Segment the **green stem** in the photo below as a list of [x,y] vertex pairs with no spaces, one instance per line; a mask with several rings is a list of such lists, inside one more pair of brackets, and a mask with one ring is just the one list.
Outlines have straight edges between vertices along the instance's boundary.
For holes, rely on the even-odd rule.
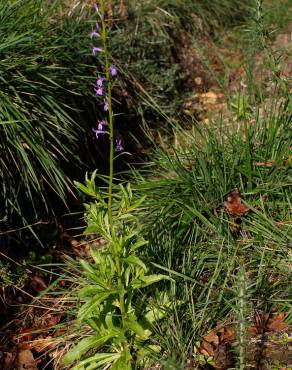
[[[109,177],[108,200],[108,207],[109,223],[112,228],[113,226],[112,204],[113,192],[113,175],[114,171],[113,167],[114,157],[114,133],[113,124],[114,126],[113,117],[112,103],[111,88],[110,60],[107,45],[107,36],[106,23],[102,16],[101,21],[102,27],[101,33],[102,43],[102,48],[104,56],[105,62],[105,72],[107,84],[108,113],[109,117],[109,131],[110,151],[110,155],[109,162],[110,166],[109,173]],[[103,17],[104,12],[104,1],[101,1],[101,13]]]
[[102,48],[105,60],[105,72],[107,84],[108,113],[109,117],[109,139],[110,143],[109,174],[108,201],[108,210],[109,222],[111,233],[113,240],[112,247],[113,245],[113,251],[118,279],[119,298],[120,304],[120,309],[123,323],[124,323],[126,310],[125,309],[125,305],[124,288],[123,284],[119,253],[116,247],[114,226],[112,209],[113,191],[114,160],[114,121],[112,105],[111,83],[110,64],[110,59],[108,50],[107,45],[107,34],[106,23],[103,17],[105,13],[104,1],[100,1],[101,9],[101,21],[102,27],[101,32],[102,44]]

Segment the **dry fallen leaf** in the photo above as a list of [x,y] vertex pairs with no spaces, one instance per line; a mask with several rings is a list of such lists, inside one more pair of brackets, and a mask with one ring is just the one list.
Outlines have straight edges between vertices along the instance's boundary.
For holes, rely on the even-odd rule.
[[89,258],[91,257],[90,252],[90,248],[88,243],[86,242],[79,242],[75,239],[72,239],[70,243],[74,254],[79,257],[84,258]]
[[270,160],[269,160],[265,162],[255,162],[255,166],[258,167],[265,167],[270,168],[274,166],[274,161]]
[[226,325],[219,329],[219,333],[221,333],[221,342],[228,343],[232,343],[235,339],[235,334],[233,329],[231,325]]
[[249,208],[241,202],[240,193],[239,189],[234,189],[229,192],[229,193],[227,197],[227,201],[224,202],[224,207],[229,214],[236,217],[240,217],[241,216],[249,211]]
[[27,349],[27,350],[20,351],[18,354],[18,363],[17,370],[38,370],[35,360],[31,351]]
[[214,346],[218,346],[219,344],[219,338],[217,334],[217,330],[216,329],[211,331],[208,334],[203,337],[204,341],[205,341],[213,345]]
[[[38,344],[38,340],[44,341],[42,334],[43,333],[39,334],[38,330],[44,330],[53,327],[59,323],[61,319],[61,314],[52,315],[48,314],[41,317],[38,323],[29,328],[22,328],[19,333],[19,335],[15,336],[14,340],[17,341],[20,349],[35,349]],[[48,338],[52,338],[49,335]]]
[[46,284],[42,278],[37,276],[33,276],[29,284],[29,288],[34,292],[39,293],[44,290],[47,289],[47,285]]
[[16,335],[13,337],[14,341],[20,344],[24,342],[30,341],[32,340],[34,335],[33,330],[32,328],[21,328],[18,335]]
[[285,318],[285,314],[283,313],[278,313],[276,314],[265,314],[261,320],[261,317],[257,314],[255,315],[254,320],[254,325],[249,328],[250,333],[255,335],[260,334],[263,332],[267,332],[280,331],[286,329],[288,325],[284,322]]
[[205,341],[203,341],[201,345],[199,350],[201,354],[202,354],[207,357],[214,357],[214,349],[212,345],[212,344],[209,343]]
[[16,356],[16,353],[8,352],[3,352],[3,357],[1,362],[0,360],[1,365],[3,370],[12,370],[14,368],[14,364]]
[[218,347],[216,349],[214,354],[214,358],[215,366],[214,366],[216,370],[226,370],[230,368],[232,364],[231,357],[230,349],[227,344],[223,342],[224,343],[220,343]]
[[48,314],[46,317],[44,324],[41,329],[53,327],[54,326],[60,322],[61,318],[61,314],[58,314],[54,315]]
[[283,313],[279,313],[279,314],[272,316],[268,319],[266,326],[266,330],[269,331],[278,331],[286,329],[288,325],[284,322],[285,318],[285,314]]
[[[229,355],[227,349],[228,345],[232,343],[235,339],[235,335],[233,329],[231,325],[227,325],[223,326],[219,326],[212,330],[203,337],[203,341],[199,349],[200,353],[207,357],[213,357],[215,362],[220,366],[215,368],[225,368],[221,366],[223,361],[227,363],[229,360]],[[226,359],[224,361],[222,359]]]
[[195,95],[201,100],[206,102],[204,103],[213,104],[214,104],[219,101],[224,99],[224,94],[219,92],[213,91],[207,91],[209,92],[199,93]]

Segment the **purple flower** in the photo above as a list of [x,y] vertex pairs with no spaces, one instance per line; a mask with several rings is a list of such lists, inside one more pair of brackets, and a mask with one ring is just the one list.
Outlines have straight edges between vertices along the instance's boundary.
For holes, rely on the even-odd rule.
[[103,81],[106,79],[103,77],[101,77],[97,80],[96,84],[98,88],[99,86],[99,88],[103,86]]
[[104,123],[105,122],[101,121],[96,122],[98,123],[98,130],[103,130],[103,127]]
[[93,6],[96,12],[97,12],[98,14],[99,10],[97,3],[94,3]]
[[93,56],[96,56],[96,52],[102,52],[102,48],[100,47],[93,47],[92,52]]
[[103,121],[99,121],[97,122],[98,126],[97,129],[92,129],[92,130],[95,134],[97,139],[99,139],[100,136],[103,136],[101,135],[107,132],[103,129],[104,123]]
[[100,37],[100,34],[98,32],[94,31],[90,34],[91,39],[92,38],[96,37]]
[[121,152],[125,149],[124,148],[122,144],[122,138],[120,137],[119,136],[116,140],[116,146],[115,151],[117,152]]
[[99,88],[95,88],[96,95],[98,96],[102,96],[103,94],[103,88],[101,87],[97,87]]
[[101,28],[98,22],[96,20],[95,26],[96,24],[96,29],[98,32]]
[[115,66],[113,65],[111,65],[109,69],[111,74],[113,77],[117,75],[117,70]]
[[109,98],[105,97],[104,102],[104,111],[108,111],[108,99]]

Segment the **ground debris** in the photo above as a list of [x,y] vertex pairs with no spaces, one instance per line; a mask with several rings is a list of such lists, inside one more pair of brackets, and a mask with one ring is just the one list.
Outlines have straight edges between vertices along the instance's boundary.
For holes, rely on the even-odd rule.
[[16,357],[16,352],[1,352],[0,350],[0,365],[2,370],[12,370],[14,366]]
[[254,321],[254,325],[250,327],[250,332],[254,334],[259,334],[263,332],[269,332],[285,330],[288,326],[288,324],[284,322],[285,318],[285,314],[282,312],[274,314],[272,314],[267,313],[262,317],[264,318],[260,318],[259,315],[255,315]]
[[232,355],[230,350],[231,346],[235,339],[235,334],[232,325],[221,325],[219,324],[216,328],[212,330],[204,336],[199,351],[202,354],[207,358],[212,357],[214,361],[214,368],[218,370],[222,370],[227,369],[232,365]]
[[34,357],[31,351],[29,350],[23,350],[18,353],[17,370],[38,370]]
[[249,209],[246,205],[242,203],[240,195],[240,191],[236,188],[232,190],[231,190],[228,195],[227,197],[227,201],[224,202],[224,207],[227,212],[232,216],[236,218],[237,218],[245,214],[249,211]]
[[47,289],[47,285],[41,277],[36,276],[32,276],[29,283],[29,290],[35,293],[39,293],[46,289]]
[[93,240],[78,240],[70,235],[66,231],[62,231],[61,235],[60,236],[60,240],[62,245],[65,245],[70,248],[70,249],[76,257],[87,259],[91,260],[91,249],[98,249],[102,247],[106,244],[106,241],[102,238],[97,238]]
[[[275,312],[259,314],[255,312],[250,324],[246,329],[246,369],[254,370],[291,369],[292,363],[291,353],[292,347],[291,327],[285,322],[286,314],[282,312]],[[236,347],[236,326],[233,324],[218,324],[216,327],[203,336],[199,349],[199,353],[204,356],[205,360],[209,363],[208,368],[219,370],[225,370],[232,368],[236,365],[233,354]],[[197,367],[191,367],[191,369],[197,369]],[[195,354],[194,359],[197,359]]]

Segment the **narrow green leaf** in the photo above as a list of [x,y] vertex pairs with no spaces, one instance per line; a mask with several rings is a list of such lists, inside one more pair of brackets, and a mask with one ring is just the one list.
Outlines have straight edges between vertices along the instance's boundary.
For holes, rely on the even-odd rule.
[[131,283],[132,287],[135,289],[139,288],[143,288],[147,286],[151,285],[162,280],[171,280],[168,276],[159,274],[160,275],[155,275],[157,274],[153,275],[143,276],[138,279],[134,279]]
[[129,318],[126,324],[126,326],[127,328],[132,331],[136,334],[143,339],[147,339],[147,332],[138,321],[134,318]]
[[132,357],[131,353],[127,350],[122,352],[120,358],[112,365],[111,370],[132,370],[131,361]]
[[147,267],[146,266],[142,261],[141,259],[134,255],[131,255],[126,258],[123,258],[122,261],[126,262],[130,265],[137,265],[144,269],[144,271],[147,271]]
[[102,337],[99,337],[95,336],[82,339],[82,340],[67,353],[64,358],[64,362],[65,364],[69,364],[76,360],[80,359],[82,355],[92,348],[97,348],[103,345],[110,339],[115,335],[115,332],[112,332]]

